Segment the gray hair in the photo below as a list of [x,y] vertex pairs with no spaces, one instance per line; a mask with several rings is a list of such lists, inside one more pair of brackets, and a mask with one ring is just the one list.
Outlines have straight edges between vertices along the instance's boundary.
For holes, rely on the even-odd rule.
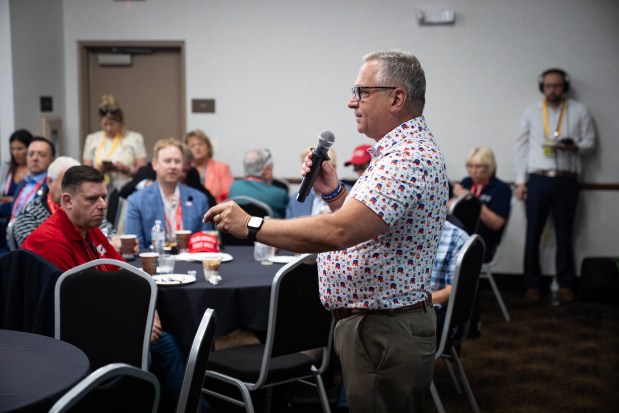
[[251,176],[262,177],[264,168],[273,165],[273,160],[270,151],[267,149],[262,149],[258,148],[247,151],[244,157],[243,164],[244,168],[245,176]]
[[66,171],[69,167],[80,165],[80,162],[71,157],[65,156],[60,156],[53,161],[49,166],[47,172],[47,176],[55,180],[57,179],[61,172]]
[[415,103],[420,104],[420,110],[422,113],[425,103],[425,99],[426,83],[424,70],[416,57],[408,52],[396,49],[371,52],[363,57],[364,62],[375,61],[379,61],[379,68],[375,79],[379,85],[394,86],[400,86],[404,88],[408,101],[408,105],[411,106]]

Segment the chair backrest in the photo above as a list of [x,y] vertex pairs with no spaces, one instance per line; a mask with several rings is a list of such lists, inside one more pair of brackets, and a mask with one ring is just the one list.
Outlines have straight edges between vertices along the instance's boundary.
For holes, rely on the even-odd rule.
[[475,234],[477,232],[480,220],[482,204],[479,198],[471,194],[464,194],[453,201],[450,205],[448,213],[459,219],[464,225],[466,230],[469,235]]
[[118,189],[114,188],[108,193],[107,200],[107,206],[106,217],[107,221],[111,223],[115,226],[116,225],[117,217],[119,210],[120,195]]
[[[81,265],[62,273],[55,286],[55,338],[71,343],[86,353],[93,369],[112,363],[123,362],[147,370],[150,340],[157,295],[157,286],[150,275],[122,261],[111,259],[99,259]],[[103,265],[106,269],[114,271],[102,271]],[[113,266],[118,267],[115,271]]]
[[275,186],[279,187],[285,190],[288,195],[290,191],[290,184],[286,179],[282,178],[273,178],[271,184]]
[[463,340],[467,335],[477,292],[481,269],[485,251],[485,245],[483,239],[477,234],[471,236],[463,247],[458,255],[456,270],[454,276],[450,295],[447,306],[443,330],[435,357],[442,355],[444,350],[450,346],[456,338]]
[[0,258],[0,328],[34,333],[54,337],[54,291],[55,283],[63,272],[50,262],[29,250],[17,249],[6,254]]
[[114,363],[99,368],[83,379],[74,386],[55,403],[48,413],[103,413],[114,412],[153,413],[157,412],[160,396],[160,386],[155,374],[124,363]]
[[208,359],[212,348],[216,325],[216,315],[214,309],[206,309],[194,338],[191,349],[189,354],[181,391],[177,406],[176,413],[196,413],[200,403],[201,391],[205,376]]
[[505,239],[509,223],[509,219],[517,201],[516,197],[512,195],[510,203],[511,204],[510,209],[510,213],[506,219],[505,225],[503,226],[501,235],[499,243],[496,246],[493,254],[489,261],[483,264],[493,267],[497,265],[499,261],[500,257],[500,251]]
[[[228,198],[228,199],[236,202],[244,211],[253,216],[262,217],[273,216],[272,208],[267,204],[252,197],[240,195]],[[253,245],[253,241],[245,239],[239,239],[225,232],[220,232],[222,245]]]
[[228,198],[231,200],[237,202],[237,204],[247,212],[255,216],[262,217],[269,216],[273,216],[273,212],[271,207],[267,204],[253,197],[239,195]]
[[14,221],[9,221],[8,225],[7,223],[6,234],[7,242],[10,250],[12,251],[17,249],[17,243],[13,234],[13,231]]
[[320,300],[318,282],[318,271],[316,261],[316,254],[304,254],[282,268],[277,273],[274,278],[271,291],[269,316],[261,376],[258,381],[265,380],[271,358],[324,347],[322,364],[319,370],[324,370],[328,364],[334,324],[331,313],[325,309]]

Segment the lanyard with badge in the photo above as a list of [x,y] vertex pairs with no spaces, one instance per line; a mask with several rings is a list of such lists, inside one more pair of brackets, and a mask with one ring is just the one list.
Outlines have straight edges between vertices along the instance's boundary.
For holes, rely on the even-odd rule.
[[[102,156],[104,148],[105,143],[107,138],[103,136],[100,142],[96,153],[95,162],[95,167],[99,168],[102,162]],[[114,138],[110,147],[104,159],[103,160],[111,160],[111,157],[115,150],[119,142],[120,138],[120,134],[118,132],[114,137]],[[109,186],[110,180],[109,172],[104,174],[105,180],[105,184]]]
[[543,149],[544,155],[548,157],[555,155],[555,147],[557,140],[560,135],[561,128],[566,111],[567,106],[565,98],[562,100],[561,109],[560,115],[558,120],[557,125],[551,137],[550,135],[548,113],[548,106],[547,101],[548,100],[544,99],[542,105],[544,128],[544,144]]

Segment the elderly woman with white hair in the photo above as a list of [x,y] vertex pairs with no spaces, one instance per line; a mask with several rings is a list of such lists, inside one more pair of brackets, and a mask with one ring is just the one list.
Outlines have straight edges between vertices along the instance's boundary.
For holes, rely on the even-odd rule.
[[478,233],[484,239],[486,246],[485,262],[490,261],[493,257],[510,213],[512,190],[507,184],[496,177],[496,163],[494,155],[491,149],[486,147],[476,147],[471,150],[466,158],[466,169],[469,176],[465,177],[461,182],[454,185],[453,192],[454,197],[459,197],[465,194],[470,193],[478,197],[482,202],[482,206]]

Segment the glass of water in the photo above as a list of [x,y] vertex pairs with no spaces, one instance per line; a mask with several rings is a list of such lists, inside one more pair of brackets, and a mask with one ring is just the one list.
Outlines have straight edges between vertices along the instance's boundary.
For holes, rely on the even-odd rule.
[[157,272],[159,274],[171,274],[174,270],[175,264],[175,260],[173,256],[171,255],[160,255],[158,259],[158,263]]

